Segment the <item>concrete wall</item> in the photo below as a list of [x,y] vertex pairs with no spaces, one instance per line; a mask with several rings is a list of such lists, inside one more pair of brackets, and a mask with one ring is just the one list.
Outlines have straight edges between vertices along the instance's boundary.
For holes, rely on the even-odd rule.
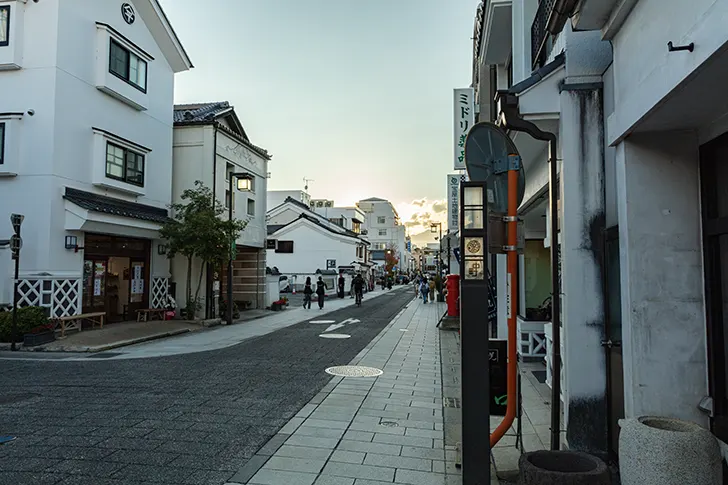
[[625,395],[625,413],[627,417],[646,415],[672,416],[708,425],[708,417],[696,408],[701,398],[708,395],[705,318],[699,192],[698,138],[693,133],[667,132],[662,133],[633,135],[617,146],[616,165],[620,247]]

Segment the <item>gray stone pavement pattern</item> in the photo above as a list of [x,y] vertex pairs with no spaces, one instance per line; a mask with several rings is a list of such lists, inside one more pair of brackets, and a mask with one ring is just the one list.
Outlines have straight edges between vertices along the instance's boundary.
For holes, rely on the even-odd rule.
[[[365,302],[361,308],[350,307],[327,314],[325,319],[339,321],[349,318],[362,320],[344,329],[352,338],[335,340],[317,337],[328,325],[304,322],[219,350],[147,359],[76,361],[50,360],[0,360],[0,435],[17,435],[17,440],[0,447],[0,485],[75,485],[177,484],[220,485],[227,482],[250,457],[285,425],[332,379],[323,369],[349,362],[374,339],[411,298],[410,292],[396,291]],[[318,312],[312,311],[308,320],[315,320]]]
[[445,308],[444,304],[426,304],[413,300],[402,313],[366,348],[350,364],[381,368],[384,374],[376,378],[356,377],[336,377],[290,420],[273,439],[231,478],[230,485],[383,485],[389,483],[420,485],[453,485],[462,483],[459,470],[455,468],[455,447],[444,444],[439,334],[436,325]]

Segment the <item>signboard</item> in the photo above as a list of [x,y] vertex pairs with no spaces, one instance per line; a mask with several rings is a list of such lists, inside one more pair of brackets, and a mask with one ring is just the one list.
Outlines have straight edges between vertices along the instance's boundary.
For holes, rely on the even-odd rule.
[[448,214],[448,218],[447,222],[448,228],[451,233],[458,230],[459,226],[459,206],[460,184],[461,175],[457,174],[449,174],[447,177],[447,192]]
[[466,170],[465,157],[465,142],[469,131],[475,122],[474,103],[474,88],[454,89],[454,170]]
[[507,340],[503,339],[489,339],[489,375],[490,403],[489,408],[491,416],[505,416],[507,405]]
[[326,268],[329,269],[335,269],[336,267],[336,260],[334,259],[328,259],[326,263]]

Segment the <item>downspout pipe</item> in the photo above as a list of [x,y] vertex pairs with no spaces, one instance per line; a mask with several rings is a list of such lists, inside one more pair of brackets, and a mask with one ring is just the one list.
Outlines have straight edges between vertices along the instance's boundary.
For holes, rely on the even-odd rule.
[[512,131],[528,133],[534,139],[548,142],[549,164],[550,235],[551,239],[550,251],[551,261],[552,307],[552,368],[551,431],[551,450],[560,450],[561,408],[561,298],[559,267],[559,248],[558,244],[559,224],[558,202],[557,137],[554,133],[542,131],[537,125],[521,118],[517,106],[517,98],[511,94],[505,93],[500,93],[502,110],[499,116],[498,123],[502,128]]
[[[212,125],[213,129],[213,136],[212,159],[213,163],[212,180],[212,209],[215,210],[216,206],[216,183],[217,161],[217,140],[219,123],[215,120]],[[207,273],[207,283],[206,287],[207,301],[207,318],[212,318],[217,311],[214,307],[213,286],[213,278],[214,268],[211,268],[208,262],[206,271]]]

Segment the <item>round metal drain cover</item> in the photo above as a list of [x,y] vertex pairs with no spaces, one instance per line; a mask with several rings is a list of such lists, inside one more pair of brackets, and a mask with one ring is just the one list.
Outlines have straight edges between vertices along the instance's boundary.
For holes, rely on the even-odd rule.
[[382,370],[376,368],[361,366],[337,366],[325,369],[326,373],[336,376],[347,377],[376,377],[383,374]]
[[382,421],[379,423],[381,426],[388,427],[397,427],[399,426],[397,422],[393,421]]
[[335,339],[346,339],[351,337],[350,335],[346,334],[338,334],[333,333],[329,334],[321,334],[318,336],[322,338]]

